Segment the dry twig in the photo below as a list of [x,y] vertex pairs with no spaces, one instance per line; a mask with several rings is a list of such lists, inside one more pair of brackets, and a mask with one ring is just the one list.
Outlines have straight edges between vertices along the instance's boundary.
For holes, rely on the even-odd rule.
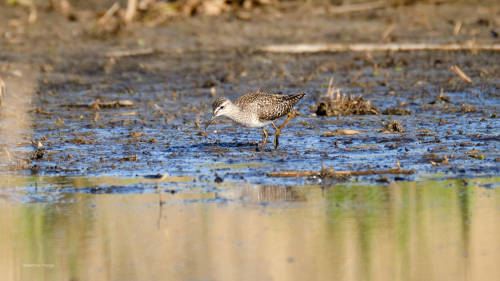
[[391,24],[391,25],[387,27],[384,31],[381,36],[381,40],[385,41],[391,34],[395,29],[395,25],[393,24]]
[[137,9],[138,1],[136,0],[128,0],[124,18],[125,23],[128,24],[132,22],[135,17]]
[[336,171],[332,168],[328,168],[317,171],[290,171],[274,172],[268,173],[268,177],[311,177],[316,176],[324,178],[347,178],[351,176],[375,175],[390,174],[398,175],[399,174],[405,174],[407,175],[415,173],[413,170],[403,170],[398,164],[398,167],[386,170],[375,170],[353,171]]
[[111,108],[126,107],[130,107],[134,105],[133,101],[127,100],[121,100],[109,102],[102,102],[98,99],[93,102],[89,104],[65,104],[61,105],[61,107],[80,108],[89,108],[93,109],[98,110],[101,108]]
[[456,51],[500,51],[500,44],[464,44],[454,43],[446,44],[424,43],[385,43],[381,44],[375,43],[339,43],[337,44],[293,44],[269,45],[258,48],[258,50],[265,52],[278,53],[306,53],[329,52],[343,52],[347,51],[360,52],[383,51],[418,51],[433,50]]
[[115,58],[120,57],[125,57],[136,56],[153,54],[156,51],[152,48],[142,48],[144,49],[129,50],[125,50],[113,51],[106,53],[106,56]]
[[120,6],[118,2],[115,2],[106,12],[102,17],[98,19],[97,24],[101,25],[105,25],[113,18],[114,14],[118,12],[120,8]]
[[344,14],[372,10],[376,9],[385,8],[387,5],[387,1],[377,1],[373,2],[356,4],[348,4],[329,8],[328,13],[333,14]]
[[322,134],[321,133],[321,137],[326,137],[342,135],[353,135],[360,134],[360,131],[349,129],[336,129],[338,130],[331,131],[327,131]]
[[462,27],[462,23],[461,21],[457,21],[455,24],[453,31],[454,36],[457,36],[460,32]]
[[1,77],[0,78],[0,106],[2,106],[2,102],[3,96],[6,92],[6,87],[5,83]]
[[468,83],[472,83],[472,82],[471,78],[462,71],[458,66],[454,65],[449,68],[454,71],[459,77]]

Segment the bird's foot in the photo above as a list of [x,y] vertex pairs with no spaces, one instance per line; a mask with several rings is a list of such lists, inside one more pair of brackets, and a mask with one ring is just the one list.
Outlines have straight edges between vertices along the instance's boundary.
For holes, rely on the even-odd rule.
[[280,133],[283,128],[289,121],[295,117],[295,115],[293,112],[289,112],[288,115],[287,119],[279,126],[281,127],[275,127],[277,126],[273,123],[272,123],[276,130],[274,140],[274,150],[278,150],[277,149],[279,145],[279,137]]
[[263,127],[262,131],[263,129],[264,138],[261,148],[260,152],[261,151],[264,151],[265,147],[266,143],[267,145],[268,134],[267,129],[266,131]]

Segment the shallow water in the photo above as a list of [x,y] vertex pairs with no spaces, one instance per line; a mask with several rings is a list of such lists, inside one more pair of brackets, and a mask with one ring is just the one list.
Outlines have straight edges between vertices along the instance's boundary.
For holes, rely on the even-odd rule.
[[[54,65],[54,71],[40,73],[29,65],[11,64],[22,76],[8,75],[4,78],[9,87],[0,116],[0,271],[6,280],[304,280],[497,280],[499,275],[500,243],[499,145],[500,123],[496,114],[499,106],[498,53],[406,53],[362,55],[351,54],[277,55],[218,51],[210,52],[161,53],[146,57],[121,59],[107,72],[108,57],[67,60]],[[209,127],[208,138],[199,134],[210,113],[212,84],[218,96],[233,98],[256,88],[268,88],[288,94],[304,90],[308,95],[295,107],[300,114],[283,129],[278,152],[273,151],[271,142],[263,153],[255,151],[261,138],[259,130],[238,127],[224,119]],[[361,95],[382,110],[400,103],[413,114],[404,116],[373,115],[367,116],[317,117],[311,109],[323,96],[331,76],[344,94]],[[271,178],[269,172],[288,170],[314,170],[333,166],[337,171],[382,170],[396,167],[396,161],[415,174],[359,177],[343,182],[321,178]],[[475,73],[475,84],[464,84],[447,66],[461,61],[465,71]],[[95,108],[85,106],[99,99],[103,102],[131,100],[133,107]],[[385,134],[380,132],[390,120],[399,120],[407,132],[400,134]],[[325,131],[354,128],[362,133],[354,136],[320,137]],[[436,100],[442,88],[449,101]],[[449,164],[432,163],[447,156]],[[389,184],[381,186],[373,184],[382,179]]]
[[2,176],[0,192],[0,223],[2,227],[0,243],[0,270],[3,280],[307,280],[497,280],[500,270],[497,262],[500,258],[500,205],[499,178],[410,182],[398,182],[385,186],[358,184],[322,186],[312,185],[301,186],[259,185],[225,182],[211,186],[200,186],[189,178],[172,177],[161,179],[95,177],[86,178]]

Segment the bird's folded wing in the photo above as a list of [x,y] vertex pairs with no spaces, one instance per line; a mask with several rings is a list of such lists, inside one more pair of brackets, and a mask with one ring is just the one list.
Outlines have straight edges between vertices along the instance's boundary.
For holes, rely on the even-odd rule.
[[295,102],[290,98],[291,96],[272,95],[269,99],[259,99],[257,103],[259,107],[259,119],[263,121],[270,121],[281,117],[285,115],[290,112],[294,105],[295,105],[296,101]]
[[302,98],[304,94],[287,95],[273,94],[258,91],[240,97],[235,103],[244,111],[252,111],[258,113],[258,118],[262,121],[270,121],[281,117],[285,115],[290,112],[294,105]]

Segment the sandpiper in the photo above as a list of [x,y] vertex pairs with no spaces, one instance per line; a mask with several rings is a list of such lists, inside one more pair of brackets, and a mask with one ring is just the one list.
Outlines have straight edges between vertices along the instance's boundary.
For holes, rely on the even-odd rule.
[[[293,117],[291,111],[295,104],[306,94],[300,93],[290,95],[286,95],[267,93],[260,90],[246,94],[240,97],[233,103],[229,99],[222,97],[214,101],[213,106],[213,116],[207,124],[206,128],[210,125],[215,118],[219,116],[225,116],[237,123],[249,127],[258,128],[262,127],[264,138],[261,150],[263,151],[267,142],[268,134],[267,130],[263,128],[271,123],[275,130],[274,147],[276,151],[279,144],[278,139],[281,130]],[[288,114],[287,118],[281,126],[277,127],[273,121]]]

